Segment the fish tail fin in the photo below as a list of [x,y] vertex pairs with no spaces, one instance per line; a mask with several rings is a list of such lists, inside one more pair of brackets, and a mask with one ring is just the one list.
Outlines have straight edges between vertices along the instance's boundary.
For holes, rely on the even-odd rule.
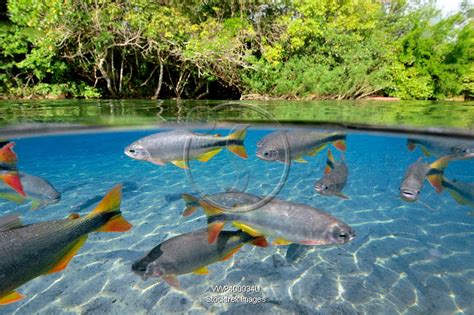
[[413,140],[409,139],[407,141],[407,147],[410,152],[414,151],[416,147],[416,143]]
[[265,237],[263,236],[256,236],[251,242],[250,240],[250,244],[251,244],[258,247],[268,247],[268,243]]
[[17,156],[13,150],[13,148],[15,144],[14,142],[12,142],[5,144],[0,150],[0,162],[7,164],[11,164],[15,165],[17,161]]
[[129,230],[133,226],[122,217],[120,210],[121,198],[121,193],[122,185],[119,184],[112,188],[97,206],[91,213],[87,215],[90,219],[91,218],[104,213],[116,213],[106,223],[96,230],[100,232],[124,232]]
[[0,179],[4,181],[5,184],[9,186],[14,190],[20,195],[24,197],[26,197],[26,195],[24,191],[23,186],[20,180],[20,177],[17,171],[13,171],[5,174],[0,175]]
[[445,156],[441,158],[430,164],[430,170],[428,171],[427,178],[429,182],[435,189],[438,193],[442,192],[443,188],[442,184],[443,180],[444,171],[445,169],[448,165],[451,158],[450,156]]
[[195,212],[200,205],[199,203],[199,199],[191,195],[187,194],[182,194],[182,197],[185,202],[186,206],[186,207],[182,215],[186,217],[189,216]]
[[249,126],[247,126],[243,128],[238,130],[226,137],[227,140],[237,140],[238,144],[231,144],[227,145],[227,149],[238,156],[247,160],[248,156],[243,143],[247,133],[247,130]]
[[345,152],[347,148],[345,136],[344,138],[337,140],[332,143],[335,148],[342,152]]
[[325,170],[325,174],[327,174],[331,172],[331,171],[334,167],[334,157],[330,149],[328,149],[327,163],[326,164]]

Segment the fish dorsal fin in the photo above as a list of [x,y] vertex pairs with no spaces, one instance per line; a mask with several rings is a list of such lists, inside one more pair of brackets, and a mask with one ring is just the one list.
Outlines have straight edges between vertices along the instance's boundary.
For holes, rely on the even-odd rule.
[[209,274],[209,270],[208,270],[207,266],[203,266],[205,267],[202,267],[192,272],[195,274],[201,275],[205,275]]
[[221,260],[222,261],[224,261],[230,259],[233,255],[239,251],[242,246],[243,245],[239,246],[229,251]]
[[206,162],[210,160],[213,157],[219,153],[222,149],[220,148],[216,149],[215,149],[202,154],[197,157],[197,160],[201,162]]
[[17,228],[22,226],[21,217],[17,214],[12,214],[1,217],[0,218],[0,232],[9,230]]
[[439,193],[443,190],[442,183],[443,174],[445,169],[448,165],[448,164],[451,159],[449,156],[444,156],[429,165],[430,166],[430,170],[428,172],[427,178],[429,182],[435,189],[437,193]]
[[342,152],[345,152],[347,148],[345,139],[340,139],[342,140],[338,140],[334,142],[333,141],[333,146],[337,149]]
[[16,164],[17,160],[17,157],[14,151],[12,150],[15,144],[14,142],[10,142],[3,146],[0,150],[0,162],[7,164]]
[[174,160],[176,161],[171,161],[171,163],[180,168],[184,169],[188,169],[189,167],[188,168],[188,163],[186,161],[182,160]]
[[3,296],[0,297],[0,305],[5,305],[16,302],[24,298],[26,296],[15,291],[12,291]]
[[55,273],[64,270],[72,259],[77,253],[87,240],[87,234],[78,239],[75,243],[72,244],[65,254],[57,263],[52,269],[47,272],[47,274]]
[[232,224],[236,227],[240,229],[254,237],[262,236],[262,233],[255,229],[241,222],[235,221],[233,221]]
[[416,147],[416,143],[413,140],[409,139],[407,141],[407,147],[410,152],[414,151]]
[[9,186],[22,196],[26,197],[22,184],[20,180],[20,177],[17,171],[12,171],[7,173],[3,174],[0,175],[0,179],[4,181],[5,184]]
[[325,174],[329,174],[334,168],[334,158],[332,153],[330,149],[328,149],[327,163],[326,164],[325,170]]

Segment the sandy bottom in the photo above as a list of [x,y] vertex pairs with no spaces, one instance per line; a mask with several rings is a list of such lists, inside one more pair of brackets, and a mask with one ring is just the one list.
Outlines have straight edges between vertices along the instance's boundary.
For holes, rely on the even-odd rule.
[[[474,217],[465,214],[473,209],[458,205],[446,192],[438,194],[426,183],[421,193],[420,202],[407,203],[398,198],[398,188],[406,168],[421,155],[420,151],[408,152],[404,138],[355,135],[348,135],[346,158],[350,174],[344,192],[352,198],[348,201],[313,194],[313,183],[322,176],[326,151],[308,159],[308,164],[293,164],[278,197],[323,209],[350,225],[356,230],[357,238],[351,243],[342,246],[309,248],[298,260],[288,262],[285,258],[288,246],[274,246],[259,248],[247,245],[229,260],[210,265],[210,274],[205,276],[192,274],[179,276],[181,290],[172,288],[158,278],[143,281],[131,271],[131,264],[161,242],[173,236],[204,227],[207,222],[201,211],[186,219],[181,216],[185,204],[180,198],[180,193],[215,192],[232,187],[257,194],[267,194],[275,191],[285,174],[283,164],[263,162],[255,157],[255,143],[270,131],[254,130],[249,132],[246,144],[250,158],[244,161],[224,151],[207,163],[193,162],[190,174],[171,165],[161,167],[127,158],[123,153],[123,147],[151,131],[74,135],[15,139],[22,171],[46,178],[64,194],[61,202],[35,212],[5,201],[0,201],[0,214],[20,212],[27,223],[64,218],[71,212],[88,213],[115,183],[124,183],[122,213],[135,227],[128,233],[92,233],[87,242],[65,271],[37,278],[17,289],[27,297],[20,302],[0,308],[0,314],[152,314],[175,313],[205,314],[210,313],[234,314],[251,313],[286,314],[474,314]],[[474,183],[474,161],[458,161],[451,164],[446,172],[447,177]],[[260,292],[249,293],[229,292],[216,294],[212,289],[216,286],[256,286]],[[217,303],[216,299],[232,296],[265,299],[265,303]]]

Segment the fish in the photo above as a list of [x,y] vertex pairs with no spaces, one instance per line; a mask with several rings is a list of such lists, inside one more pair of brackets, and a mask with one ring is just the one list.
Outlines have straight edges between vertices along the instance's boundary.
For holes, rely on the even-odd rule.
[[[262,202],[263,198],[255,195],[243,192],[233,191],[228,192],[223,192],[204,196],[203,198],[209,203],[220,208],[225,212],[227,211],[232,212],[242,212],[251,211]],[[186,204],[185,212],[183,212],[183,216],[187,217],[196,211],[200,206],[199,199],[194,196],[187,194],[181,194],[182,197]]]
[[266,240],[263,236],[254,237],[240,230],[236,231],[222,231],[213,244],[208,243],[207,228],[183,234],[170,238],[152,249],[147,255],[133,263],[132,271],[146,281],[149,277],[160,277],[172,287],[179,288],[179,282],[176,276],[191,273],[202,275],[209,274],[208,265],[231,258],[244,244],[249,243],[256,246],[265,247],[269,246]]
[[22,285],[40,276],[58,272],[64,270],[86,241],[90,232],[126,232],[133,226],[123,218],[120,211],[121,195],[121,185],[117,185],[111,190],[107,194],[92,212],[82,217],[75,213],[71,214],[67,219],[43,222],[26,225],[22,225],[19,216],[0,219],[0,252],[2,257],[0,261],[0,305],[4,305],[18,301],[26,297],[16,291]]
[[[267,236],[275,238],[274,245],[287,245],[292,243],[296,243],[306,245],[327,245],[344,244],[351,241],[355,236],[355,231],[349,226],[340,220],[323,211],[304,204],[285,201],[276,198],[270,199],[260,207],[252,210],[243,212],[237,211],[234,212],[226,211],[204,199],[198,199],[190,195],[186,195],[188,205],[191,199],[203,209],[208,218],[208,239],[209,243],[214,243],[226,222],[231,222],[236,227],[248,233],[253,236]],[[234,205],[238,207],[241,205]]]
[[9,200],[20,204],[31,200],[31,210],[37,210],[46,206],[60,202],[61,197],[61,193],[56,190],[53,185],[43,178],[23,173],[19,173],[20,179],[26,196],[23,197],[12,191],[9,187],[0,185],[0,198]]
[[292,161],[303,163],[307,163],[303,156],[314,156],[328,145],[331,144],[339,150],[346,151],[346,135],[335,132],[330,133],[311,130],[292,130],[290,131],[277,131],[269,134],[262,139],[257,144],[257,150],[256,154],[259,159],[266,161],[277,161],[285,163]]
[[432,139],[428,138],[424,139],[408,138],[407,141],[407,147],[409,151],[414,151],[417,146],[418,146],[426,157],[434,156],[435,157],[451,156],[453,160],[456,159],[461,159],[474,158],[474,142],[465,140],[455,139]]
[[451,159],[448,155],[441,158],[430,164],[425,163],[421,161],[421,158],[413,164],[411,164],[405,174],[399,190],[401,198],[406,201],[411,202],[418,200],[419,195],[423,186],[424,181],[426,178],[439,194],[443,190],[442,183],[442,179],[444,171]]
[[23,188],[17,168],[17,156],[13,150],[15,143],[13,142],[9,142],[0,149],[0,178],[5,184],[13,189],[19,196],[25,197],[26,195]]
[[147,161],[154,164],[162,166],[169,162],[180,168],[187,169],[189,160],[197,160],[201,162],[207,162],[225,147],[230,151],[240,157],[246,159],[248,156],[245,149],[244,142],[248,126],[239,130],[227,136],[214,135],[199,133],[195,133],[188,130],[176,130],[161,132],[142,138],[134,142],[125,148],[124,154],[133,159]]
[[444,176],[441,184],[443,188],[445,188],[458,204],[465,205],[472,207],[474,207],[474,183],[466,183],[455,180],[450,180]]
[[345,186],[347,182],[348,174],[348,168],[344,161],[344,159],[339,162],[335,160],[330,149],[328,149],[328,155],[325,169],[324,176],[315,183],[314,188],[316,192],[322,195],[336,196],[345,199],[351,199],[341,192]]

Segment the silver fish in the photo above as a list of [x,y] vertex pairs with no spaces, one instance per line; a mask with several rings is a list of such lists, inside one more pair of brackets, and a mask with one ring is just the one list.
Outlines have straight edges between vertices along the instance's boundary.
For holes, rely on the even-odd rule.
[[442,185],[441,187],[443,173],[448,164],[450,157],[445,156],[430,164],[427,164],[421,161],[421,158],[416,162],[410,165],[405,174],[399,190],[401,198],[408,202],[412,202],[417,200],[422,189],[425,178],[429,181],[431,185],[435,188],[438,193],[442,191]]
[[346,151],[345,137],[347,137],[343,134],[334,132],[332,133],[315,131],[313,130],[293,130],[289,131],[279,131],[271,133],[260,140],[257,146],[257,157],[266,161],[275,161],[284,162],[292,160],[302,163],[307,163],[303,158],[305,156],[313,156],[323,149],[331,143],[340,151]]
[[150,162],[162,166],[169,162],[181,168],[188,168],[188,160],[198,160],[202,162],[206,162],[221,151],[225,147],[235,154],[243,158],[248,158],[244,146],[244,140],[248,126],[225,137],[219,135],[215,135],[195,133],[188,130],[176,130],[157,133],[140,139],[125,148],[124,153],[131,158]]
[[144,280],[152,276],[161,278],[170,285],[174,287],[179,287],[179,283],[176,276],[193,272],[197,274],[208,274],[207,266],[216,262],[228,259],[240,249],[245,243],[250,243],[256,246],[265,247],[268,245],[264,237],[254,237],[242,231],[222,231],[215,242],[209,245],[207,229],[201,229],[173,237],[165,241],[154,248],[144,257],[136,261],[132,266],[132,271]]
[[323,211],[304,204],[290,202],[274,198],[267,202],[259,208],[244,212],[225,212],[220,208],[203,199],[199,200],[197,198],[188,195],[187,198],[192,199],[203,208],[208,218],[209,242],[213,243],[217,237],[227,221],[231,221],[236,227],[254,236],[258,236],[262,235],[276,238],[273,244],[282,245],[286,245],[292,243],[297,243],[307,245],[321,245],[344,244],[352,240],[355,236],[355,232],[346,224],[338,219]]
[[453,159],[461,159],[474,158],[474,141],[463,140],[457,139],[434,139],[428,138],[424,139],[410,138],[406,140],[409,151],[414,151],[418,145],[426,157],[432,156],[439,157],[450,155]]
[[9,187],[0,184],[0,198],[1,198],[20,203],[27,201],[31,201],[31,210],[37,210],[48,205],[54,204],[60,202],[61,195],[54,187],[54,186],[45,179],[24,173],[20,173],[20,180],[23,186],[24,191],[27,196],[23,197],[12,191]]
[[[220,207],[223,211],[236,212],[241,212],[252,211],[256,207],[260,205],[263,200],[261,197],[247,193],[241,192],[231,191],[233,192],[225,192],[208,195],[204,197],[206,201],[216,207]],[[195,212],[198,207],[200,206],[197,198],[191,195],[186,194],[182,194],[182,198],[186,203],[186,208],[184,212],[183,211],[183,216],[188,216]]]
[[348,169],[346,164],[342,161],[339,162],[334,160],[334,158],[330,149],[328,149],[328,156],[324,176],[319,180],[315,183],[314,188],[317,193],[324,195],[330,195],[337,196],[344,199],[351,199],[345,195],[341,191],[345,186],[347,181],[348,175]]

